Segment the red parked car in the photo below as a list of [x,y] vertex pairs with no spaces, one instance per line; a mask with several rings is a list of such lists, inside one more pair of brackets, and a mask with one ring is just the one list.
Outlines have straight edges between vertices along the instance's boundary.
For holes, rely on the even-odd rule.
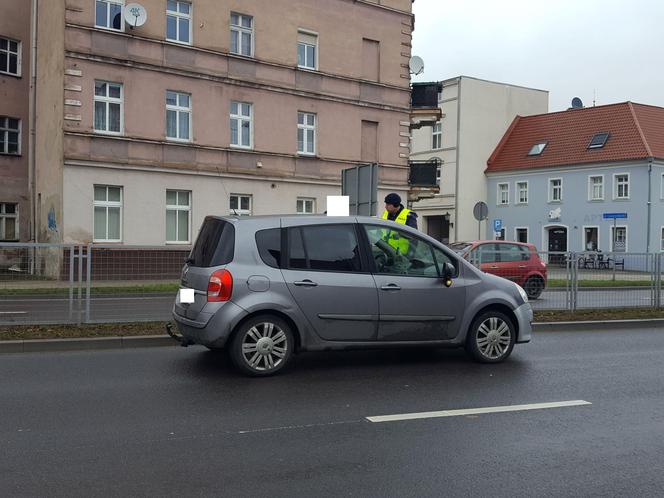
[[539,257],[536,247],[532,244],[507,241],[491,240],[489,241],[457,242],[449,245],[450,248],[478,267],[484,272],[496,275],[513,281],[523,288],[531,300],[539,297],[546,286],[547,278],[547,266]]

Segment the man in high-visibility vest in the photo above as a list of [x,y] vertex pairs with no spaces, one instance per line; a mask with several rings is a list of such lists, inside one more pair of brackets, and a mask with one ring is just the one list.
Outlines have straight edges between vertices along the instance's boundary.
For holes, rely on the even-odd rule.
[[[406,225],[411,227],[417,229],[417,214],[401,205],[401,199],[399,195],[395,193],[390,193],[385,198],[385,210],[381,219],[394,221],[397,223]],[[400,239],[397,232],[391,232],[386,235],[386,241],[402,255],[406,255],[410,249],[408,240],[404,239]]]

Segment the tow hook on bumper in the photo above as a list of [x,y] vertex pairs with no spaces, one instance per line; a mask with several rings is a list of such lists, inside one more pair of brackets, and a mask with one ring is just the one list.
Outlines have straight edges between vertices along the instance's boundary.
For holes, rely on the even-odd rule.
[[190,345],[195,344],[194,343],[186,339],[182,336],[177,334],[173,331],[173,327],[171,323],[167,322],[165,326],[167,334],[179,343],[182,347],[186,347]]

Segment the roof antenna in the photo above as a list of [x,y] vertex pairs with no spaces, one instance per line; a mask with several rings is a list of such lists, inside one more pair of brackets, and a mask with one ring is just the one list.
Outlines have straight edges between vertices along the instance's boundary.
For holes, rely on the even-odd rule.
[[593,89],[593,107],[595,107],[596,103],[596,89]]

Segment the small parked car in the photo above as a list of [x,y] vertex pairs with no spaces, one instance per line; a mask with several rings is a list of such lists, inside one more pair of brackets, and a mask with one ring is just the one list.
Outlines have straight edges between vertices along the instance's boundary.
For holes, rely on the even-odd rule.
[[451,243],[449,247],[483,271],[492,274],[511,280],[523,288],[530,299],[537,299],[546,287],[547,281],[547,267],[545,262],[540,259],[537,249],[533,244],[498,240],[488,240],[484,241],[462,242]]
[[486,363],[502,362],[510,355],[515,344],[530,342],[533,313],[524,289],[509,281],[481,272],[441,243],[409,227],[371,217],[300,216],[228,217],[209,216],[204,220],[197,239],[182,271],[181,286],[174,304],[172,315],[181,336],[167,326],[169,333],[183,345],[198,344],[214,349],[226,348],[233,363],[244,373],[255,376],[270,375],[282,370],[298,352],[413,346],[440,347],[464,347],[475,360]]

